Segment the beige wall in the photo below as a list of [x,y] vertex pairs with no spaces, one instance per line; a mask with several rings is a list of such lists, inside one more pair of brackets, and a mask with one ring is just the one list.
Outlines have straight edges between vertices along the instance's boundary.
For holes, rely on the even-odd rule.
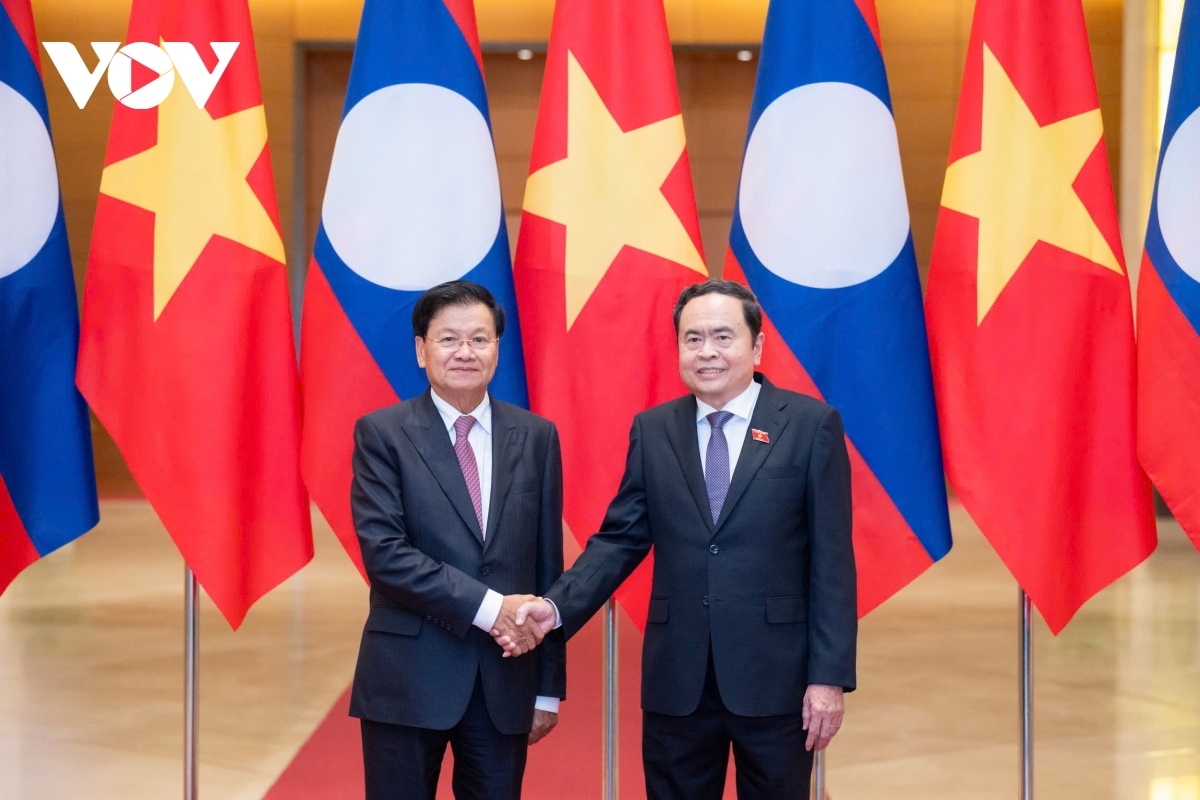
[[[663,0],[671,34],[676,42],[698,43],[751,42],[760,37],[768,3],[764,0]],[[554,5],[553,0],[475,0],[481,39],[492,42],[543,42],[549,35]],[[363,0],[294,0],[297,38],[324,41],[353,39],[356,33]]]
[[[890,79],[919,262],[924,273],[930,251],[974,0],[878,0],[879,18]],[[719,269],[733,201],[753,81],[754,64],[741,64],[727,52],[689,50],[677,63],[707,256],[714,270]],[[300,41],[351,42],[355,37],[362,0],[251,0],[284,238],[292,268],[307,261],[308,252],[293,252],[293,167],[295,142],[295,42]],[[78,110],[48,63],[46,81],[60,167],[67,224],[78,277],[83,276],[113,100],[102,85],[85,110]],[[539,61],[522,64],[500,54],[488,56],[488,79],[507,208],[513,220],[519,210],[540,81]],[[760,36],[767,0],[665,0],[673,41],[689,45],[754,43]],[[1084,0],[1114,175],[1119,174],[1122,71],[1122,1]],[[123,39],[131,0],[32,0],[40,40],[70,40],[85,50],[88,41]],[[481,36],[487,42],[540,42],[549,34],[553,0],[476,0]],[[310,119],[339,111],[338,85],[344,85],[348,59],[325,61],[304,75]],[[330,131],[309,129],[306,147],[309,166],[304,195],[309,226],[313,224],[328,163],[319,163],[331,149]],[[133,490],[112,444],[101,434],[96,443],[103,490],[116,492]]]

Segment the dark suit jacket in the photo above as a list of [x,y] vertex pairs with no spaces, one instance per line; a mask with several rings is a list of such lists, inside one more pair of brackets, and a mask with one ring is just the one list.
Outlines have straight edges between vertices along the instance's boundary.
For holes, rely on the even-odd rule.
[[[777,388],[757,374],[762,387],[720,517],[714,526],[710,513],[698,445],[695,397],[690,395],[645,411],[634,418],[625,473],[599,533],[592,536],[580,558],[545,596],[557,605],[568,638],[578,631],[654,546],[654,572],[643,651],[642,706],[647,712],[686,716],[698,707],[706,674],[710,642],[719,691],[729,711],[742,716],[769,716],[800,712],[808,684],[825,684],[854,689],[857,622],[855,565],[851,534],[850,468],[840,415],[830,406],[806,396]],[[770,442],[753,441],[752,429],[766,431]]]
[[562,572],[562,468],[557,430],[551,422],[492,397],[493,469],[487,537],[483,536],[448,433],[427,389],[421,396],[362,417],[356,425],[351,506],[370,586],[370,611],[362,638],[349,711],[353,716],[379,722],[442,730],[451,728],[461,719],[480,673],[488,710],[497,729],[506,734],[527,733],[531,729],[536,695],[565,698],[565,640],[560,633],[549,636],[533,654],[508,660],[487,633],[471,625],[486,592],[543,594]]

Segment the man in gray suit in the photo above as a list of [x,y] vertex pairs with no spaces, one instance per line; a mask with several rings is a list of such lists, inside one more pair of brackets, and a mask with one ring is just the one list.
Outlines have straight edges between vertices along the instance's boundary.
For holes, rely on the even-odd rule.
[[[551,422],[489,396],[488,387],[498,361],[505,314],[485,287],[458,280],[430,289],[413,308],[413,327],[418,363],[426,370],[431,389],[417,397],[365,416],[356,424],[352,510],[370,586],[370,611],[362,638],[352,692],[351,715],[361,719],[367,800],[433,800],[447,743],[455,751],[454,792],[459,800],[514,800],[519,797],[528,747],[556,725],[559,699],[565,697],[565,638],[557,632],[546,635],[535,624],[515,625],[518,605],[549,589],[563,569],[561,461],[557,431]],[[504,636],[516,654],[541,646],[527,658],[505,659],[492,637]]]

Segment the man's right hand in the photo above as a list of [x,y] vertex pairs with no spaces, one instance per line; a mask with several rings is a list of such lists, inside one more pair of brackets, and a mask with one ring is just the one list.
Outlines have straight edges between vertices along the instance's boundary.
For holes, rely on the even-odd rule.
[[522,655],[535,649],[541,642],[545,634],[541,626],[523,619],[517,622],[518,610],[538,598],[531,595],[509,595],[504,597],[499,613],[490,634],[505,650],[505,657]]
[[[514,619],[514,624],[521,629],[536,628],[539,640],[557,626],[557,612],[551,603],[543,599],[530,596],[517,608]],[[504,657],[518,656],[527,651],[522,649],[519,640],[507,635],[494,636],[498,644],[506,651]]]

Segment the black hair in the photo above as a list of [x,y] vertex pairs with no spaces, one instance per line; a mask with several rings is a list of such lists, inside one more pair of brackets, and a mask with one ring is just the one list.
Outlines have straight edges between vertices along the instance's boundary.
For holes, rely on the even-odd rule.
[[443,309],[450,306],[469,306],[478,303],[484,305],[492,314],[497,338],[502,337],[505,329],[505,316],[504,311],[487,288],[471,281],[456,280],[443,283],[429,289],[417,300],[412,313],[412,326],[414,335],[423,338],[428,335],[429,327],[434,317]]
[[750,330],[752,341],[756,341],[763,325],[763,313],[755,295],[744,285],[731,280],[717,279],[711,279],[685,287],[674,307],[674,324],[676,336],[678,337],[682,310],[690,301],[708,294],[720,294],[732,297],[741,301],[745,321]]

